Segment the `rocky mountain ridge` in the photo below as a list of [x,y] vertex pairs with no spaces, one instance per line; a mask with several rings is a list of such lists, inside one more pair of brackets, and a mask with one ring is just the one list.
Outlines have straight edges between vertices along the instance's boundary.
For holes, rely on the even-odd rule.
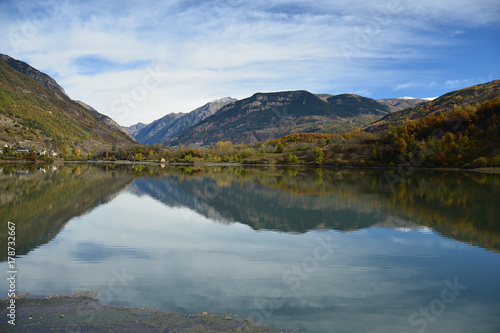
[[217,112],[222,107],[237,100],[230,97],[227,97],[215,100],[204,105],[188,113],[171,113],[145,126],[132,135],[140,142],[146,144],[154,144],[158,143],[162,144],[166,142],[188,128],[197,124]]
[[28,76],[54,92],[57,97],[61,99],[64,98],[69,98],[65,91],[53,78],[46,74],[39,71],[26,63],[16,59],[4,54],[0,54],[0,58],[5,61],[8,65],[17,71]]

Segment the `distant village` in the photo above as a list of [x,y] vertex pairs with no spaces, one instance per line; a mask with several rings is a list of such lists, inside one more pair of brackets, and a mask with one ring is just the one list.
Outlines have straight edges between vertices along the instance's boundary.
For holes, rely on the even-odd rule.
[[49,157],[54,158],[58,156],[57,152],[53,150],[38,150],[34,149],[31,147],[20,147],[13,145],[8,145],[6,144],[0,152],[0,154],[2,154],[24,156],[31,154],[35,154],[37,156],[45,156]]

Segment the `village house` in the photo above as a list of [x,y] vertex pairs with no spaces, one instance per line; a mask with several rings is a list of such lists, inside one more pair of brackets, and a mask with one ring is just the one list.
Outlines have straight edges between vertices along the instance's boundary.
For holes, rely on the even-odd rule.
[[32,151],[30,147],[18,147],[15,149],[15,153],[22,154],[26,154],[31,152]]

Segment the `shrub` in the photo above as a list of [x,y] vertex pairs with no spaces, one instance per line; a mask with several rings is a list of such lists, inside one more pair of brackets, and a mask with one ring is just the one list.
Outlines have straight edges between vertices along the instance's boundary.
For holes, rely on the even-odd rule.
[[470,166],[475,167],[484,167],[488,166],[488,159],[485,157],[480,157],[474,160],[470,163]]
[[298,158],[297,156],[292,154],[288,154],[284,159],[284,162],[287,163],[293,163],[298,162]]
[[324,155],[324,154],[323,150],[319,147],[315,147],[313,150],[313,162],[318,165],[323,163]]

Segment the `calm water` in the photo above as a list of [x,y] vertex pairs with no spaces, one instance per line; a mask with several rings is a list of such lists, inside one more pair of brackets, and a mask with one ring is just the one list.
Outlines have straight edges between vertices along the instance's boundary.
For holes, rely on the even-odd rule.
[[[0,176],[0,206],[1,248],[4,248],[8,220],[17,225],[18,291],[39,295],[95,289],[104,303],[122,306],[153,307],[183,313],[237,314],[282,330],[306,332],[500,332],[500,176],[457,172],[418,172],[397,180],[386,171],[216,167],[91,167],[82,164],[28,171],[4,167]],[[0,269],[6,275],[6,253],[2,249]],[[0,290],[7,290],[7,280],[0,279]]]

